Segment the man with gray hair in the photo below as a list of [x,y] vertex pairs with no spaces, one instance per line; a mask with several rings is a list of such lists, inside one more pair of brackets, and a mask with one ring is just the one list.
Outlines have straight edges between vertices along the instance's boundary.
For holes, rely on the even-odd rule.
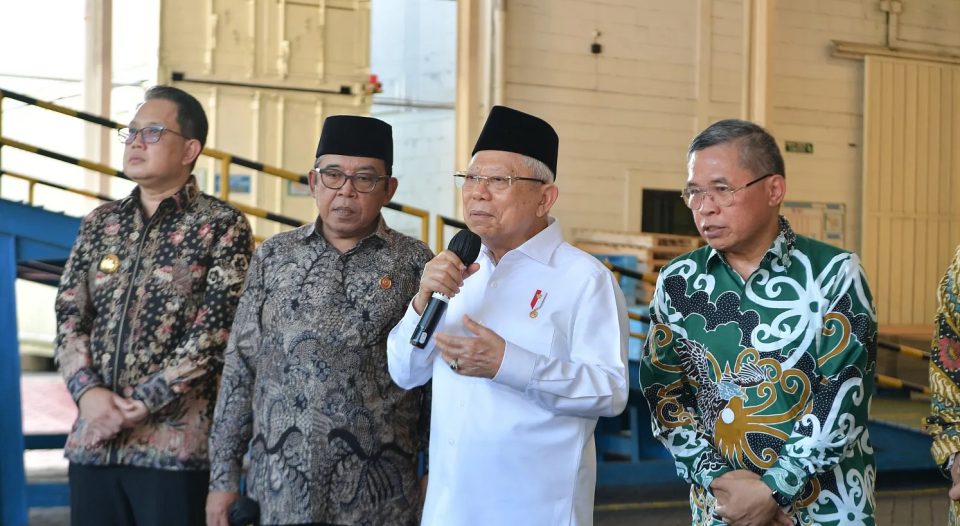
[[[502,106],[493,108],[477,142],[468,171],[454,175],[462,189],[465,223],[483,241],[478,262],[467,265],[448,249],[426,264],[417,296],[388,339],[388,365],[395,383],[408,389],[433,380],[430,456],[432,466],[422,524],[443,526],[532,524],[555,525],[592,525],[596,462],[593,432],[599,417],[620,414],[627,401],[626,351],[628,334],[625,303],[616,280],[598,260],[563,241],[559,223],[548,215],[558,196],[555,178],[559,137],[550,125],[539,118]],[[451,299],[434,337],[421,349],[409,343],[430,297],[437,292]]]
[[774,138],[760,126],[739,119],[715,122],[694,139],[688,151],[688,179],[682,195],[707,246],[676,258],[662,269],[651,306],[651,325],[640,368],[640,382],[653,416],[653,431],[674,457],[679,475],[692,484],[690,498],[694,524],[768,525],[772,524],[874,524],[875,463],[866,425],[875,369],[877,322],[870,292],[857,255],[796,234],[779,211],[786,191],[784,163]]

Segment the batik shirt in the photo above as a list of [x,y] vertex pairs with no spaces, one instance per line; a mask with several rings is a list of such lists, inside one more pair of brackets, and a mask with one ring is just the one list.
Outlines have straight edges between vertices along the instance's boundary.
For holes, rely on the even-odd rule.
[[[930,377],[932,414],[927,420],[927,428],[933,437],[932,454],[936,463],[941,466],[949,478],[949,462],[952,456],[960,451],[960,247],[941,281],[938,290],[939,307],[936,319],[936,333],[932,342],[930,369]],[[952,502],[949,516],[951,525],[960,524],[960,503]]]
[[313,224],[272,237],[259,248],[253,260],[231,335],[210,443],[212,452],[211,491],[238,491],[242,459],[249,446],[251,463],[246,474],[247,493],[260,503],[263,524],[326,523],[346,525],[414,525],[419,521],[420,502],[416,466],[418,451],[424,449],[429,420],[427,390],[404,390],[393,384],[387,371],[386,338],[419,288],[420,273],[432,254],[425,244],[387,228],[381,218],[377,230],[344,254],[330,244]]
[[782,216],[779,234],[756,270],[744,281],[718,251],[704,247],[673,260],[661,273],[650,309],[652,322],[640,369],[640,382],[653,416],[653,432],[675,458],[678,474],[691,484],[693,524],[722,524],[711,517],[717,502],[709,490],[711,481],[732,470],[745,469],[761,475],[764,483],[794,503],[785,510],[796,524],[873,524],[875,465],[867,428],[868,407],[873,388],[876,352],[876,319],[872,300],[857,256],[795,234]]
[[76,401],[92,387],[102,387],[143,402],[150,413],[145,420],[102,443],[89,436],[83,417],[77,418],[64,450],[71,462],[90,465],[114,464],[166,469],[204,469],[208,468],[207,441],[224,350],[253,247],[253,236],[248,222],[241,212],[220,200],[200,193],[193,178],[178,192],[162,201],[150,219],[143,215],[138,187],[127,198],[100,206],[85,217],[64,272],[56,301],[57,327],[55,357],[70,393]]

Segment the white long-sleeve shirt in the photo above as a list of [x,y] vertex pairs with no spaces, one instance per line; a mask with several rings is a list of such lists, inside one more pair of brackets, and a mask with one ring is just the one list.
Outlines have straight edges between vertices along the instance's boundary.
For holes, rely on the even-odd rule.
[[436,331],[464,335],[470,334],[461,321],[465,313],[503,337],[507,341],[502,365],[493,380],[457,375],[440,357],[431,338],[424,350],[408,344],[420,316],[410,307],[388,338],[388,368],[395,383],[409,389],[434,379],[430,447],[430,478],[422,524],[441,526],[480,525],[592,525],[596,456],[593,434],[598,417],[620,414],[628,397],[627,362],[628,328],[624,298],[612,274],[598,260],[563,241],[559,223],[553,219],[548,227],[494,264],[486,247],[481,250],[478,272],[466,279],[461,291],[451,301]]

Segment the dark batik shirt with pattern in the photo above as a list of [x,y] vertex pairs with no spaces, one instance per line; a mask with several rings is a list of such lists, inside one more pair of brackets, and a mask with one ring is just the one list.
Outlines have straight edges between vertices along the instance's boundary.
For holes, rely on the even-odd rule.
[[714,479],[732,470],[743,469],[756,473],[772,489],[794,502],[785,510],[795,524],[874,524],[875,461],[867,427],[868,408],[874,385],[877,323],[872,299],[857,255],[796,234],[781,216],[779,234],[757,269],[744,281],[718,251],[704,247],[675,259],[661,271],[651,308],[651,325],[640,368],[640,382],[652,413],[654,433],[673,455],[679,475],[690,483],[694,525],[723,524],[712,517],[716,501],[708,489]]
[[151,218],[143,215],[138,187],[126,198],[100,206],[84,218],[62,278],[56,302],[57,328],[54,357],[75,401],[91,387],[103,387],[144,402],[150,413],[145,421],[100,444],[92,440],[81,417],[77,419],[67,441],[65,453],[72,462],[91,465],[129,465],[166,469],[204,469],[208,468],[207,441],[223,354],[253,248],[253,235],[245,215],[230,205],[200,192],[193,178],[177,193],[161,202]]
[[406,391],[392,383],[387,367],[386,337],[418,290],[420,273],[432,254],[424,243],[389,229],[381,218],[377,230],[343,254],[321,236],[319,222],[269,238],[255,254],[231,335],[211,439],[211,491],[238,491],[242,457],[249,447],[250,463],[246,477],[248,494],[260,503],[263,524],[284,524],[318,522],[347,525],[410,525],[418,523],[420,508],[416,471],[418,451],[424,450],[429,418],[427,393],[422,388]]

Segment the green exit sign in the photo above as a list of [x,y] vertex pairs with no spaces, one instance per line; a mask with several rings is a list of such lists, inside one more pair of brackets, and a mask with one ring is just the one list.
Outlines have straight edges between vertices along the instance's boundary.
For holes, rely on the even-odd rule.
[[790,141],[786,141],[785,148],[786,152],[799,153],[803,153],[812,154],[814,150],[813,143],[807,142]]

